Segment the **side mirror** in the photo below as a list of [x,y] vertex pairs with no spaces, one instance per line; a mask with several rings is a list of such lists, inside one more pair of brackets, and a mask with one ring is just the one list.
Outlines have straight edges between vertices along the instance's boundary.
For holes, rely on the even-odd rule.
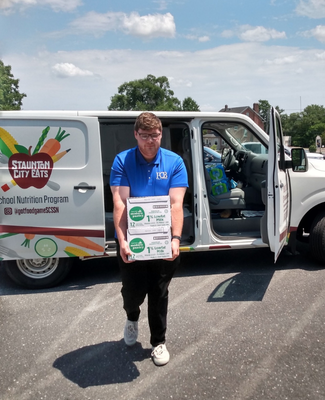
[[292,149],[291,150],[291,167],[294,172],[306,172],[308,169],[308,160],[304,149],[302,148],[294,148]]

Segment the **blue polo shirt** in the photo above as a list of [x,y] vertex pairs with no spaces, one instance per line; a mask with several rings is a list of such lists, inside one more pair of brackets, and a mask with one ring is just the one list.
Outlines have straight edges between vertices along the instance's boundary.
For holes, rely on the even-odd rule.
[[110,181],[110,186],[125,186],[130,187],[130,197],[156,196],[163,195],[168,195],[170,188],[183,187],[188,187],[187,171],[182,158],[174,152],[161,148],[160,147],[154,160],[148,163],[144,158],[138,148],[136,147],[122,152],[115,157],[111,170]]

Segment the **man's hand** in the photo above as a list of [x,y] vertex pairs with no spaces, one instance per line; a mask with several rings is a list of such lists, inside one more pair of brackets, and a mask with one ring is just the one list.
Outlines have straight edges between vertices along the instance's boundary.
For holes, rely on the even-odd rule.
[[179,256],[180,252],[179,247],[180,243],[178,239],[174,239],[171,241],[172,257],[173,258],[168,258],[164,260],[168,261],[173,261]]
[[127,241],[126,240],[122,240],[119,244],[120,244],[120,254],[122,259],[124,263],[131,263],[135,261],[133,260],[129,260],[128,257],[130,255],[132,255],[132,252],[131,252]]

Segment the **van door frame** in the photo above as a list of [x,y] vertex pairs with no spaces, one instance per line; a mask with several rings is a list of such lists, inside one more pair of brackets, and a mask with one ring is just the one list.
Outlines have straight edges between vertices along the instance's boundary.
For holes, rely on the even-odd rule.
[[288,171],[286,170],[284,146],[283,134],[281,124],[280,114],[272,107],[270,111],[269,146],[268,172],[267,185],[267,216],[266,220],[267,225],[268,243],[271,250],[274,254],[274,261],[276,261],[284,246],[287,243],[290,223],[291,191]]

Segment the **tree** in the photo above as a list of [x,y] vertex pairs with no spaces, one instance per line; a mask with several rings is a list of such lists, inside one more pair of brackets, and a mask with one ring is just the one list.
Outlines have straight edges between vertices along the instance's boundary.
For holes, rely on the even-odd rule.
[[[266,100],[259,100],[259,113],[263,119],[264,121],[264,126],[266,127],[268,124],[271,106],[269,102]],[[278,112],[280,114],[281,120],[282,121],[284,117],[284,115],[282,115],[284,111],[284,109],[280,109],[279,106],[276,106],[275,108]]]
[[292,140],[292,145],[305,147],[309,148],[310,145],[315,144],[315,140],[318,135],[322,137],[323,144],[325,139],[325,109],[323,106],[315,105],[308,105],[302,112],[290,114],[287,119],[283,125],[285,135],[291,136]]
[[182,110],[185,111],[200,111],[199,106],[191,97],[188,97],[184,99],[182,105]]
[[[163,76],[157,78],[152,75],[147,75],[147,77],[143,79],[126,82],[118,87],[118,93],[111,97],[111,103],[108,107],[109,110],[127,110],[142,111],[178,111],[182,110],[182,105],[179,99],[174,97],[174,93],[170,88],[169,82],[167,77]],[[185,110],[193,110],[197,111],[198,105],[194,100],[189,97],[183,101],[183,107],[189,107]]]
[[11,71],[11,66],[5,66],[3,62],[0,59],[0,110],[20,110],[22,105],[22,99],[27,95],[19,92],[19,79],[15,79]]

